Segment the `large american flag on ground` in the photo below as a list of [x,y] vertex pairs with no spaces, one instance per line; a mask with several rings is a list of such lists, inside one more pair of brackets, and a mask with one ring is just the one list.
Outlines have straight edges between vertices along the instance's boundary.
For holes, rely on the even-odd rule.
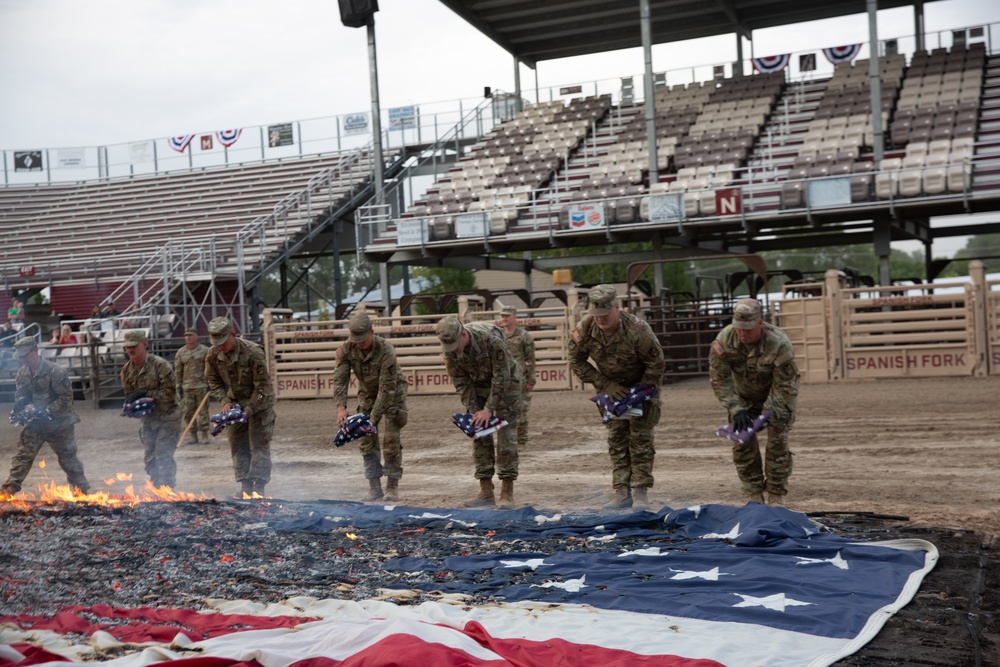
[[435,510],[396,506],[304,506],[293,518],[271,521],[266,530],[327,533],[349,527],[360,532],[386,527],[423,536],[405,553],[389,554],[382,565],[386,587],[366,601],[295,598],[267,606],[246,601],[205,600],[211,614],[179,610],[69,609],[50,617],[0,617],[0,666],[44,663],[59,652],[79,662],[86,654],[65,637],[86,637],[91,644],[111,647],[117,642],[148,642],[144,649],[104,662],[113,667],[136,667],[166,660],[185,667],[283,666],[312,667],[407,665],[434,666],[670,665],[683,666],[828,665],[858,650],[875,635],[891,615],[910,601],[937,558],[936,547],[922,540],[859,543],[830,533],[801,513],[753,503],[742,507],[711,505],[614,515],[550,515],[528,508],[513,511]]

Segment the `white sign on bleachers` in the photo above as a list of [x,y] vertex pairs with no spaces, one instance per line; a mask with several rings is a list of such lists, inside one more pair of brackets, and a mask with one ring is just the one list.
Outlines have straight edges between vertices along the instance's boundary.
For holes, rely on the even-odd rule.
[[397,246],[412,245],[421,245],[427,242],[428,238],[427,226],[423,219],[415,218],[417,219],[404,219],[400,220],[397,228]]
[[456,237],[463,238],[475,237],[477,238],[487,236],[489,232],[488,219],[486,212],[476,212],[463,214],[456,216],[455,223]]
[[682,194],[668,194],[649,196],[649,221],[654,222],[677,221],[684,219],[684,208]]
[[851,204],[850,178],[825,178],[808,182],[807,187],[808,204],[812,207],[842,206]]
[[568,213],[569,229],[596,228],[606,226],[606,222],[604,206],[601,202],[594,204],[575,204],[569,207]]

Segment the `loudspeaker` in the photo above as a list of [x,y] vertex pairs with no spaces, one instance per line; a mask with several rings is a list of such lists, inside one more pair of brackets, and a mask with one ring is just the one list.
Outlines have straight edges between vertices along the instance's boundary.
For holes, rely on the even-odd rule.
[[342,23],[348,27],[365,27],[373,18],[374,13],[378,11],[378,4],[377,0],[339,0],[339,5]]

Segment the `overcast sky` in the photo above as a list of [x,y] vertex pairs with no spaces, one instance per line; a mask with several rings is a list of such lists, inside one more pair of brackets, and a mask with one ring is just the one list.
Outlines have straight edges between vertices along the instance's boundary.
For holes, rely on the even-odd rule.
[[[106,145],[187,134],[352,113],[370,109],[366,31],[341,25],[337,0],[0,0],[0,148],[8,150]],[[449,100],[481,98],[483,87],[514,89],[513,58],[435,0],[380,0],[376,23],[382,108]],[[867,16],[860,15],[755,33],[753,49],[757,57],[866,41],[868,31]],[[542,88],[642,73],[642,49],[540,63],[537,75]],[[735,38],[730,35],[654,48],[654,71],[733,61],[736,55]],[[1000,4],[992,0],[944,0],[925,4],[927,32],[1000,21]],[[879,12],[879,38],[904,37],[914,34],[911,8]],[[534,88],[535,73],[522,67],[521,86]]]

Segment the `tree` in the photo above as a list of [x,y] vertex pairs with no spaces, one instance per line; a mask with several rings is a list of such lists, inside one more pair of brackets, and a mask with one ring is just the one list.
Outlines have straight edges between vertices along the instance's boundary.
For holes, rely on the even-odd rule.
[[[416,277],[422,277],[429,281],[429,285],[420,290],[417,294],[427,294],[445,292],[467,292],[476,289],[476,277],[473,271],[461,269],[439,268],[430,268],[422,267],[414,269],[412,273]],[[431,310],[424,305],[418,302],[415,307],[417,314],[430,314]],[[457,302],[446,307],[445,312],[457,313]]]

